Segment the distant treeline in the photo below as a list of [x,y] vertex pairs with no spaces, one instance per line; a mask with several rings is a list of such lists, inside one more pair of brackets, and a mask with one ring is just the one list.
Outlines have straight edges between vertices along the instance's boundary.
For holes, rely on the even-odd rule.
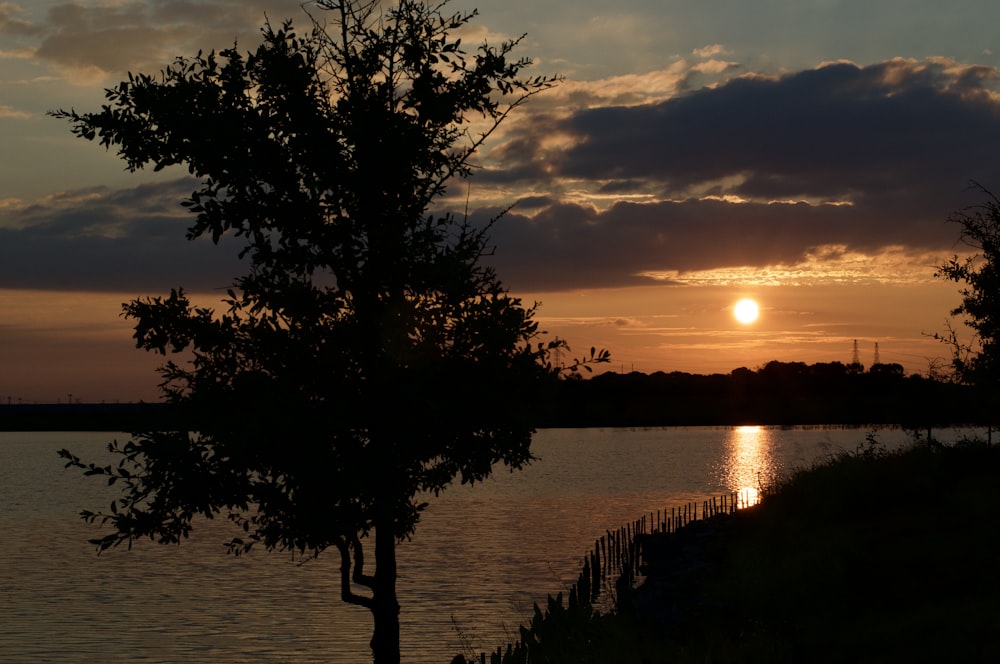
[[[545,427],[728,425],[749,424],[887,424],[919,429],[957,424],[993,425],[996,402],[970,387],[914,375],[906,376],[900,364],[877,364],[868,369],[836,362],[813,364],[773,361],[755,370],[740,368],[728,374],[699,375],[679,372],[646,374],[609,372],[588,378],[561,381],[540,407],[540,424]],[[131,431],[156,428],[171,429],[187,424],[196,429],[195,418],[181,415],[175,408],[162,404],[64,404],[60,405],[0,405],[0,430]]]
[[634,373],[605,373],[586,380],[564,380],[546,408],[546,426],[648,426],[768,424],[887,424],[918,428],[956,424],[993,424],[990,400],[969,387],[914,375],[906,376],[900,364],[875,364],[866,371],[859,365],[846,365],[840,362],[811,364],[773,361],[756,370],[740,368],[728,374],[697,375],[679,372]]
[[122,404],[97,404],[75,403],[71,404],[16,404],[0,405],[0,431],[137,431],[148,427],[170,429],[176,420],[173,410],[165,404],[130,403]]

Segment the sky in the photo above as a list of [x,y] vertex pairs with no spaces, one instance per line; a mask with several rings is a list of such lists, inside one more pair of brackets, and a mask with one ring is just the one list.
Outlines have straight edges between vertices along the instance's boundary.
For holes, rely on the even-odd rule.
[[[494,263],[504,283],[527,303],[537,302],[540,327],[569,342],[576,356],[594,346],[612,351],[612,371],[723,373],[778,361],[850,362],[857,340],[860,361],[871,365],[877,342],[881,361],[901,363],[907,373],[928,374],[950,354],[932,335],[944,330],[959,287],[934,276],[936,266],[965,249],[949,216],[986,200],[969,182],[1000,190],[1000,5],[992,0],[760,0],[452,1],[449,10],[479,10],[462,42],[495,42],[525,34],[517,53],[534,59],[532,73],[564,76],[562,83],[519,109],[483,149],[471,180],[453,183],[442,203],[484,220],[513,204],[511,211],[493,228]],[[264,19],[306,22],[299,0],[125,0],[0,2],[0,401],[23,402],[157,400],[159,357],[136,350],[120,305],[136,297],[164,295],[173,287],[216,297],[241,270],[229,251],[183,238],[191,218],[179,204],[196,186],[181,170],[129,173],[115,154],[70,134],[69,125],[46,114],[53,109],[99,110],[105,91],[134,72],[156,73],[177,56],[256,43]],[[761,317],[750,326],[735,321],[732,308],[742,296],[757,299]]]

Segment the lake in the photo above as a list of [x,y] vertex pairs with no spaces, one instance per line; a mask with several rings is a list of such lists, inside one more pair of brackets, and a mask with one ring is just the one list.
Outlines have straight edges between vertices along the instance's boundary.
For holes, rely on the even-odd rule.
[[[0,661],[135,662],[369,662],[370,617],[367,610],[340,602],[337,555],[306,561],[261,550],[237,559],[225,554],[224,522],[200,522],[191,539],[176,547],[144,542],[97,556],[87,540],[101,531],[77,518],[80,509],[105,509],[114,493],[102,482],[65,468],[55,452],[65,446],[86,461],[105,459],[104,445],[120,433],[0,433]],[[537,432],[532,448],[538,460],[520,473],[501,469],[482,485],[452,487],[430,502],[412,541],[402,543],[399,556],[403,662],[448,662],[456,653],[473,654],[509,642],[536,603],[565,590],[576,580],[583,559],[600,536],[646,514],[737,491],[752,503],[758,487],[769,479],[864,442],[868,428],[678,427],[643,429],[550,429]],[[885,428],[876,435],[889,448],[909,441],[907,432]],[[934,432],[945,441],[961,431]]]

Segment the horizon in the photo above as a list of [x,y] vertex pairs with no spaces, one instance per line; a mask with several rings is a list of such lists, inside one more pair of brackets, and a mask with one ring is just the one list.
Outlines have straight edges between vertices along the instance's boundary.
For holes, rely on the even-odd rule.
[[[448,10],[480,9],[462,44],[527,35],[516,53],[536,60],[528,75],[562,73],[566,80],[517,111],[480,153],[474,178],[453,184],[438,204],[440,210],[468,210],[472,223],[485,223],[509,204],[515,207],[493,228],[491,263],[512,293],[538,308],[539,328],[568,341],[575,357],[593,346],[611,351],[609,368],[709,374],[777,362],[849,362],[855,338],[866,367],[878,342],[882,363],[900,363],[907,374],[926,374],[950,360],[950,349],[934,339],[959,301],[958,285],[934,277],[936,267],[963,249],[949,215],[985,201],[970,181],[1000,190],[1000,39],[993,30],[1000,6],[915,0],[907,13],[888,6],[803,5],[792,0],[726,1],[709,7],[680,2],[538,3],[458,0]],[[204,0],[198,12],[174,12],[149,0],[122,3],[45,1],[0,3],[0,134],[9,158],[0,164],[0,399],[42,401],[72,394],[91,403],[159,400],[157,367],[165,359],[135,350],[130,323],[121,318],[121,303],[180,287],[212,304],[239,272],[233,243],[186,242],[188,215],[179,203],[195,186],[180,168],[128,173],[116,155],[71,135],[68,124],[45,115],[52,109],[98,110],[109,88],[132,72],[155,73],[176,56],[229,47],[253,48],[265,15],[306,24],[298,0],[269,0],[244,3]],[[758,302],[759,318],[745,323],[734,319],[734,305],[747,296]]]

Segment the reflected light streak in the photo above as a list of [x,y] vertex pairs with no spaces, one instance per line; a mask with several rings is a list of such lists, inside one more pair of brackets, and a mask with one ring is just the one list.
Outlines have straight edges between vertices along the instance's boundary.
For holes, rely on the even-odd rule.
[[748,507],[760,502],[760,489],[763,479],[774,475],[771,432],[763,426],[739,426],[728,431],[726,443],[727,456],[724,468],[724,480],[728,489],[739,494],[739,507]]

